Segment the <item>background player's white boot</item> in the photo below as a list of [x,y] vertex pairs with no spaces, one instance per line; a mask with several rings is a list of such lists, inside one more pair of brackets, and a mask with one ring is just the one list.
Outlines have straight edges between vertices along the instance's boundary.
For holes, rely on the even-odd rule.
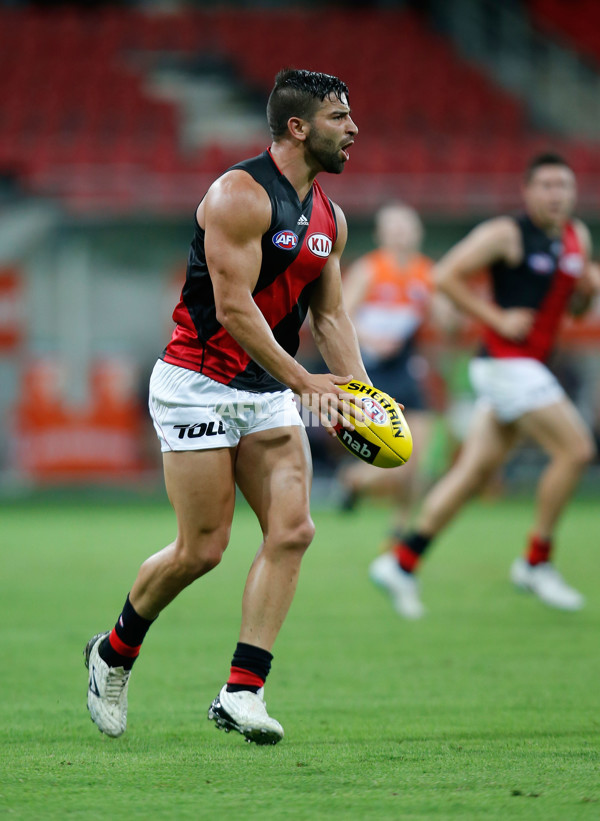
[[403,571],[394,556],[389,552],[383,554],[372,562],[369,568],[369,576],[373,582],[387,591],[391,597],[396,612],[408,619],[420,619],[426,612],[420,597],[418,582],[414,575]]
[[215,721],[217,728],[227,731],[235,730],[245,736],[248,741],[262,745],[275,744],[283,738],[284,732],[280,723],[268,715],[263,697],[265,688],[260,688],[257,693],[245,690],[234,692],[227,692],[225,684],[219,694],[213,701],[208,711],[208,718]]
[[120,667],[111,667],[99,656],[98,649],[100,644],[109,633],[105,632],[92,637],[86,647],[84,653],[86,666],[89,670],[87,704],[91,718],[98,727],[100,731],[111,737],[117,737],[125,733],[127,718],[127,691],[131,671]]
[[510,574],[511,581],[519,588],[533,593],[544,603],[555,608],[570,611],[580,610],[585,605],[585,599],[580,593],[566,583],[561,575],[551,563],[546,562],[531,566],[524,558],[518,558],[512,564]]

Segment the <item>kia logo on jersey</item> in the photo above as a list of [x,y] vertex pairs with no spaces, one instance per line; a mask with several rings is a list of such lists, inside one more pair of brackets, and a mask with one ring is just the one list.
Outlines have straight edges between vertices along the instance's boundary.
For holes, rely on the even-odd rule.
[[530,268],[535,272],[539,274],[551,274],[555,269],[555,261],[553,257],[544,253],[534,253],[529,256],[527,261]]
[[285,230],[279,232],[273,236],[273,243],[278,247],[284,250],[291,250],[295,248],[298,242],[298,237],[292,230]]
[[324,234],[320,233],[314,233],[308,237],[307,242],[309,250],[315,255],[322,258],[326,258],[330,255],[332,247],[332,242],[331,238]]

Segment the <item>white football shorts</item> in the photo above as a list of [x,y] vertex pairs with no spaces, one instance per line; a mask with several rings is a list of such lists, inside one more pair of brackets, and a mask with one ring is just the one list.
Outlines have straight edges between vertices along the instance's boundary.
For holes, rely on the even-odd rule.
[[236,447],[242,436],[284,426],[304,426],[291,391],[259,393],[235,389],[215,381],[195,371],[180,367],[158,360],[150,377],[149,409],[161,446],[161,451],[182,451]]
[[501,423],[510,423],[531,411],[554,404],[565,397],[565,392],[549,369],[539,360],[528,358],[496,358],[476,357],[469,363],[469,374],[471,382],[480,403],[492,408],[495,416]]

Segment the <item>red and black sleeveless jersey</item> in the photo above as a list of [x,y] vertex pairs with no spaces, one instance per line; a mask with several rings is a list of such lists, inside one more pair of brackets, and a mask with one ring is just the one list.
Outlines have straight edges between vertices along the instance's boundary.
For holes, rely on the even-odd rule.
[[584,260],[579,238],[572,223],[567,223],[560,238],[550,237],[530,220],[526,214],[516,220],[522,235],[523,259],[517,266],[512,267],[503,262],[498,262],[491,267],[493,295],[495,302],[504,309],[520,307],[532,309],[536,311],[533,325],[527,337],[519,342],[508,340],[489,328],[485,327],[483,355],[499,358],[533,358],[544,362],[552,351],[561,320],[565,313],[577,280],[583,274]]
[[[288,178],[281,174],[268,150],[256,157],[242,162],[231,168],[245,170],[267,191],[271,202],[272,217],[269,229],[262,237],[262,265],[252,296],[268,323],[278,343],[292,356],[298,351],[299,331],[307,313],[312,292],[337,238],[337,225],[333,207],[316,180],[302,203]],[[214,380],[239,389],[261,392],[283,390],[284,386],[253,360],[216,319],[215,298],[204,249],[205,232],[195,221],[195,233],[189,254],[186,278],[180,301],[172,314],[176,327],[162,357],[166,362],[199,372]]]

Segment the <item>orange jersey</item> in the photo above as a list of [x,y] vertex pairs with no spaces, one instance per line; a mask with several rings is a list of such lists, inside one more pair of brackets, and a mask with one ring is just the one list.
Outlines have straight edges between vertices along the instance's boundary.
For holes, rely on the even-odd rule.
[[431,277],[432,260],[421,254],[416,254],[405,267],[400,267],[392,255],[384,250],[376,250],[361,258],[371,274],[366,294],[356,313],[355,323],[358,330],[366,335],[398,340],[407,340],[415,333],[424,320],[433,288]]
[[371,271],[369,286],[364,301],[369,304],[378,303],[413,306],[424,313],[426,305],[433,288],[430,274],[433,261],[421,254],[416,254],[405,267],[400,267],[391,253],[384,250],[376,250],[364,256],[363,260]]

